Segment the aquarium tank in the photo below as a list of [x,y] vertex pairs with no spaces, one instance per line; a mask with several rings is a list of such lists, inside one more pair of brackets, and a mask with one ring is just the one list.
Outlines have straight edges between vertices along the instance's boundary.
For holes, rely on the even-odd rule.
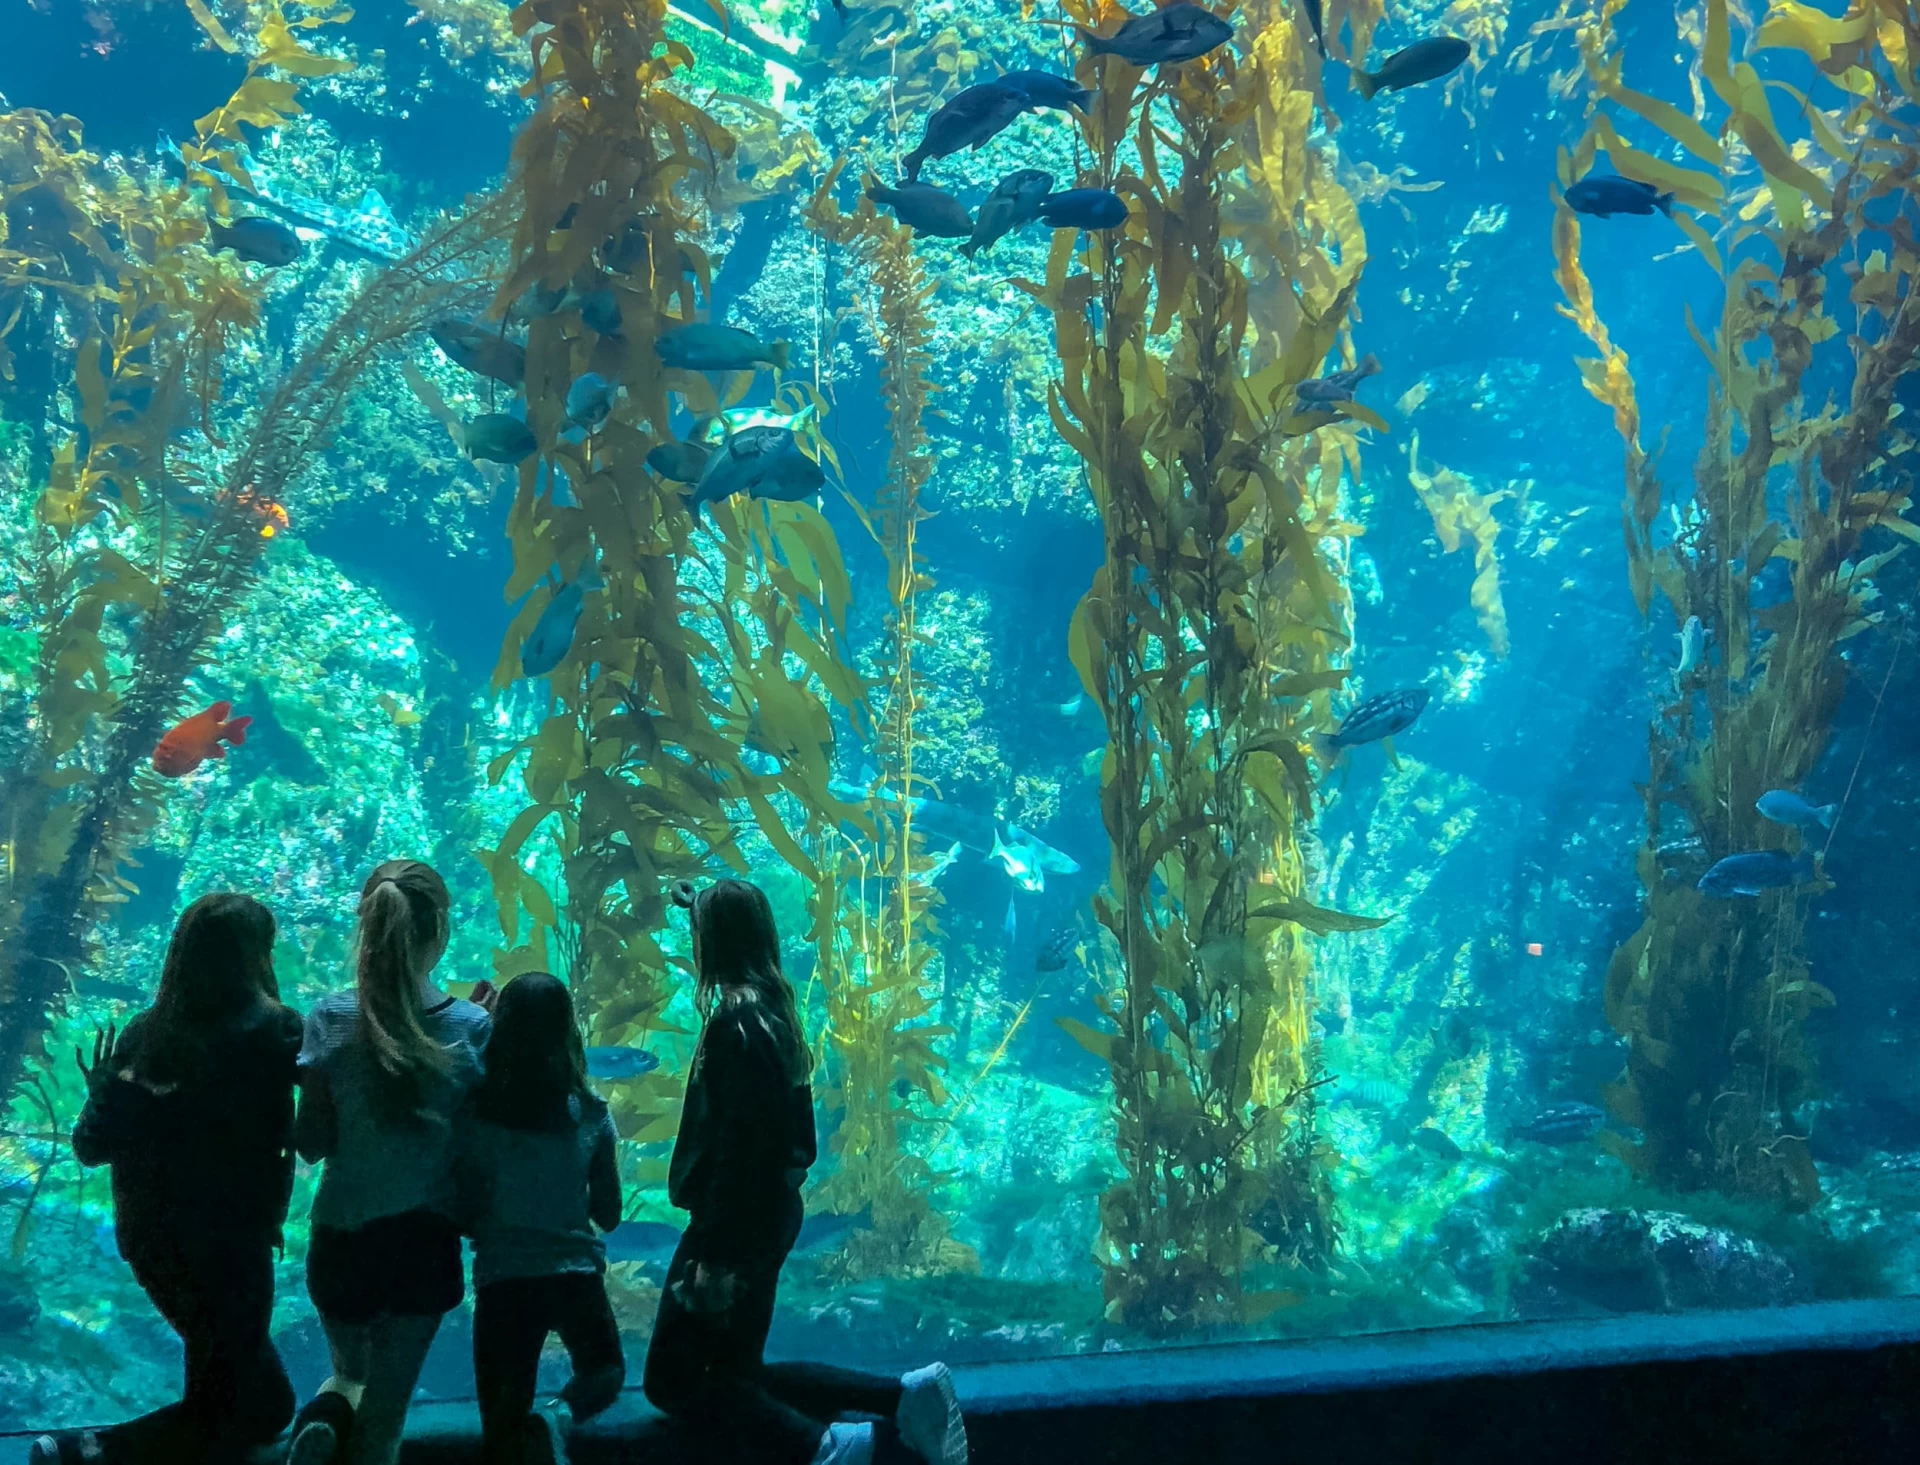
[[[455,892],[450,991],[545,969],[571,984],[619,1132],[626,1221],[609,1239],[611,1289],[635,1377],[681,1218],[664,1188],[698,1018],[678,883],[746,877],[772,897],[812,1050],[820,1148],[772,1350],[890,1366],[1872,1297],[1920,1290],[1920,916],[1910,883],[1920,767],[1914,480],[1920,400],[1920,8],[1905,0],[1212,0],[365,0],[6,0],[0,106],[0,1429],[107,1421],[173,1397],[179,1348],[118,1257],[107,1175],[73,1159],[82,1048],[150,1003],[174,916],[209,890],[251,892],[277,915],[279,991],[299,1010],[347,983],[358,887],[383,858],[429,860]],[[279,1273],[276,1342],[306,1387],[326,1369],[303,1278],[313,1174],[301,1168]],[[466,1320],[445,1321],[422,1388],[470,1394]]]

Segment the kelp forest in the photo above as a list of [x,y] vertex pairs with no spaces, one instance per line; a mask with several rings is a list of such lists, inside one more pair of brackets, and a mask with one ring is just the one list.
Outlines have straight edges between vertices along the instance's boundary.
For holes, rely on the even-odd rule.
[[[278,994],[299,1011],[352,982],[356,892],[381,859],[430,859],[456,904],[440,982],[459,997],[551,971],[572,989],[590,1078],[618,1130],[623,1220],[602,1238],[616,1317],[637,1360],[684,1226],[665,1184],[705,1016],[684,902],[724,876],[767,892],[810,1053],[819,1156],[783,1281],[775,1347],[894,1368],[935,1340],[954,1362],[1200,1342],[1903,1294],[1920,1272],[1920,1106],[1902,965],[1918,933],[1900,879],[1919,792],[1913,413],[1920,410],[1920,13],[1912,0],[1731,0],[1173,5],[1083,0],[782,6],[765,0],[77,0],[35,78],[0,63],[0,1139],[0,1432],[164,1396],[175,1355],[119,1255],[109,1182],[72,1155],[94,1041],[150,1006],[175,919],[210,890],[247,890],[275,911]],[[301,1283],[316,1170],[301,1166],[277,1282],[288,1357],[325,1361]],[[429,1367],[428,1394],[471,1396],[466,1362]]]
[[[1554,239],[1567,312],[1604,354],[1581,366],[1590,392],[1611,405],[1627,450],[1625,532],[1635,605],[1701,637],[1706,652],[1678,673],[1651,726],[1641,876],[1647,888],[1644,924],[1614,955],[1605,986],[1608,1022],[1631,1043],[1625,1074],[1607,1091],[1610,1110],[1644,1138],[1608,1142],[1637,1172],[1680,1190],[1704,1185],[1805,1210],[1822,1196],[1803,1111],[1819,1087],[1808,1016],[1835,999],[1811,971],[1808,926],[1835,828],[1780,831],[1754,807],[1766,790],[1800,786],[1826,753],[1850,675],[1846,645],[1861,635],[1900,635],[1880,606],[1879,576],[1919,535],[1909,519],[1911,441],[1894,393],[1920,351],[1920,324],[1909,299],[1916,257],[1910,213],[1920,161],[1910,114],[1917,18],[1910,9],[1869,7],[1838,22],[1797,4],[1777,9],[1750,38],[1751,51],[1799,51],[1814,67],[1810,91],[1772,84],[1796,109],[1791,123],[1778,116],[1751,62],[1732,60],[1728,7],[1709,0],[1695,65],[1713,97],[1697,118],[1625,86],[1614,36],[1620,7],[1605,7],[1579,35],[1595,108],[1588,132],[1560,165],[1568,183],[1603,149],[1621,173],[1674,193],[1680,222],[1719,284],[1719,316],[1684,323],[1710,368],[1693,486],[1665,524],[1658,462],[1641,445],[1640,410],[1625,353],[1611,342],[1580,264],[1581,224],[1562,204]],[[1656,851],[1674,833],[1702,839],[1710,856],[1771,847],[1814,861],[1808,885],[1763,895],[1758,916],[1661,879]],[[1621,140],[1605,102],[1637,115],[1690,155],[1681,167]],[[1835,355],[1851,369],[1846,388],[1815,395]],[[1765,594],[1760,583],[1773,562],[1783,563],[1785,594]]]

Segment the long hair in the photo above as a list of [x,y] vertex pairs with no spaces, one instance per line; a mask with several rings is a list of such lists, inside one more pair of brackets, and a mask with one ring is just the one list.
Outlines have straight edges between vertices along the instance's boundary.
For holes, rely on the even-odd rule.
[[485,1075],[473,1099],[480,1117],[505,1127],[524,1130],[565,1130],[572,1125],[568,1100],[589,1098],[585,1053],[568,987],[556,977],[542,971],[517,976],[501,991],[493,1011],[493,1026],[485,1057]]
[[199,897],[182,913],[173,931],[145,1037],[140,1046],[142,1076],[159,1081],[175,1081],[204,1064],[213,1039],[244,1024],[263,1007],[277,1007],[279,993],[271,959],[277,923],[267,907],[247,895],[221,891]]
[[749,883],[724,878],[692,895],[689,906],[697,977],[695,1004],[706,1018],[721,1005],[754,1000],[779,1046],[792,1082],[806,1082],[813,1064],[803,1036],[795,991],[782,969],[779,937],[771,906],[763,890]]
[[361,1028],[376,1063],[376,1098],[391,1119],[417,1115],[423,1110],[429,1089],[450,1070],[450,1054],[425,1031],[419,979],[445,947],[449,934],[450,895],[442,878],[425,863],[405,859],[384,862],[371,873],[360,895],[356,972]]

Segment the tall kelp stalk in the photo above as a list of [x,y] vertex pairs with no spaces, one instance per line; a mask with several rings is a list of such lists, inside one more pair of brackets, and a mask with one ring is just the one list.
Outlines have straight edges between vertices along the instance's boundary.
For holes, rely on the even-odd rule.
[[[1106,560],[1072,621],[1069,653],[1108,727],[1100,806],[1114,848],[1109,886],[1094,905],[1123,955],[1125,985],[1101,1003],[1117,1033],[1066,1024],[1112,1070],[1123,1178],[1103,1197],[1101,1254],[1109,1318],[1154,1334],[1253,1320],[1298,1294],[1259,1285],[1256,1268],[1317,1266],[1334,1246],[1331,1196],[1316,1159],[1311,1120],[1307,932],[1379,924],[1312,906],[1299,836],[1314,795],[1303,739],[1343,680],[1349,608],[1322,552],[1348,530],[1332,516],[1343,460],[1354,446],[1331,412],[1297,413],[1296,391],[1338,341],[1365,252],[1350,203],[1305,141],[1312,114],[1298,32],[1279,17],[1253,31],[1247,55],[1228,48],[1152,79],[1112,57],[1081,66],[1099,93],[1081,126],[1092,160],[1079,183],[1117,190],[1133,209],[1125,229],[1087,239],[1058,234],[1045,284],[1025,286],[1053,312],[1062,371],[1049,404],[1058,429],[1082,460],[1105,528]],[[1073,19],[1110,29],[1119,12],[1068,5]],[[1137,148],[1138,170],[1121,161],[1129,140]]]
[[[705,413],[720,405],[703,376],[665,369],[654,346],[660,331],[694,320],[712,268],[693,236],[706,207],[703,191],[734,146],[730,134],[668,84],[694,57],[665,36],[666,0],[531,0],[514,11],[515,30],[531,39],[533,76],[523,91],[541,105],[516,142],[510,191],[519,212],[511,268],[495,299],[498,314],[532,290],[613,291],[623,323],[618,335],[599,336],[570,307],[533,321],[526,346],[527,420],[542,448],[522,469],[508,528],[515,562],[506,597],[527,599],[504,641],[497,685],[520,675],[523,643],[553,599],[578,579],[584,607],[567,653],[546,677],[552,711],[535,733],[492,764],[497,781],[524,755],[520,775],[531,801],[483,859],[492,873],[506,945],[496,959],[501,977],[548,964],[548,934],[564,921],[577,945],[572,975],[598,1043],[640,1042],[667,1030],[662,1014],[677,989],[660,939],[672,884],[727,868],[746,874],[735,815],[752,822],[805,879],[820,875],[787,828],[778,799],[825,823],[843,814],[829,789],[833,729],[823,696],[854,706],[862,690],[841,656],[849,589],[834,533],[811,504],[710,504],[718,536],[696,548],[683,491],[647,468],[649,450],[671,439],[674,397]],[[622,1085],[613,1105],[623,1136],[644,1143],[672,1136],[683,1079],[665,1066]],[[569,386],[589,369],[621,385],[623,397],[605,424],[585,440],[563,440]],[[526,867],[527,840],[552,819],[565,887],[560,903]]]
[[[1643,616],[1663,597],[1682,628],[1696,618],[1703,633],[1650,727],[1646,841],[1637,858],[1646,896],[1643,925],[1614,955],[1605,988],[1608,1019],[1631,1043],[1627,1069],[1608,1094],[1614,1115],[1644,1132],[1642,1142],[1607,1141],[1636,1171],[1672,1188],[1712,1187],[1805,1208],[1820,1197],[1802,1104],[1811,1096],[1815,1066],[1804,1021],[1832,996],[1812,979],[1806,921],[1825,884],[1816,877],[1757,896],[1716,899],[1662,869],[1656,850],[1676,837],[1698,837],[1709,860],[1752,850],[1823,854],[1826,841],[1762,819],[1754,802],[1769,789],[1798,789],[1817,769],[1849,676],[1842,643],[1876,624],[1874,575],[1920,531],[1904,517],[1911,488],[1896,461],[1914,442],[1895,412],[1894,389],[1920,351],[1920,253],[1911,224],[1920,194],[1920,141],[1910,112],[1920,48],[1920,15],[1910,3],[1870,0],[1839,20],[1793,2],[1774,7],[1749,47],[1803,52],[1838,110],[1732,60],[1726,0],[1709,0],[1698,63],[1711,97],[1699,118],[1623,86],[1610,2],[1580,33],[1596,109],[1581,145],[1560,160],[1563,186],[1606,150],[1618,171],[1676,194],[1675,218],[1724,287],[1717,324],[1685,323],[1710,365],[1702,444],[1692,494],[1675,509],[1671,537],[1661,534],[1662,487],[1639,441],[1639,408],[1626,356],[1601,324],[1580,259],[1581,224],[1562,202],[1554,224],[1558,272],[1570,316],[1602,353],[1580,364],[1589,391],[1611,406],[1627,451],[1626,539],[1633,594]],[[1681,168],[1623,142],[1602,102],[1634,112],[1707,167]],[[1792,97],[1804,136],[1784,134],[1771,112],[1769,89]],[[1804,387],[1849,378],[1847,404],[1806,398]]]
[[[84,960],[96,905],[118,898],[116,869],[158,812],[164,786],[149,766],[156,742],[184,710],[187,679],[209,659],[213,646],[252,588],[263,549],[283,518],[278,511],[291,485],[329,442],[356,384],[381,353],[451,310],[478,307],[490,289],[483,266],[501,220],[484,207],[436,231],[409,258],[377,275],[305,353],[255,415],[245,446],[229,461],[203,527],[156,580],[108,549],[88,558],[124,587],[123,601],[144,611],[129,647],[130,667],[122,679],[111,678],[95,631],[82,647],[70,622],[65,631],[65,682],[48,683],[66,706],[86,697],[106,724],[97,755],[80,764],[59,763],[53,749],[75,733],[70,721],[50,730],[37,780],[50,793],[36,839],[39,870],[8,885],[15,923],[0,947],[0,1092],[10,1092],[47,1021],[48,1011]],[[98,498],[96,509],[80,504],[76,524],[107,508]]]
[[[29,358],[31,379],[58,381],[61,339],[75,340],[70,367],[78,429],[48,439],[47,476],[19,569],[40,653],[30,705],[8,709],[1,810],[7,838],[0,920],[0,1089],[9,1092],[85,948],[93,907],[126,899],[115,867],[156,811],[156,791],[137,776],[219,624],[244,590],[277,494],[318,440],[287,454],[268,447],[298,440],[296,418],[267,416],[223,492],[212,495],[207,526],[183,545],[169,537],[167,506],[155,483],[198,479],[199,470],[167,450],[182,425],[197,421],[210,442],[229,341],[258,322],[258,295],[236,263],[209,254],[200,190],[218,212],[226,198],[214,169],[241,173],[242,126],[270,130],[299,112],[297,79],[347,70],[351,63],[315,53],[294,36],[345,18],[330,0],[318,0],[290,24],[279,4],[264,7],[244,80],[229,101],[196,123],[185,183],[142,184],[104,170],[68,121],[29,112],[0,115],[0,165],[12,183],[0,272],[0,373],[10,377]],[[288,411],[312,408],[320,378],[341,395],[358,373],[337,339],[328,359],[303,362],[276,403]],[[132,670],[116,679],[108,660],[121,638],[103,637],[111,619],[135,624],[124,645]],[[391,337],[356,326],[369,343]],[[369,297],[377,314],[391,302]],[[238,46],[214,25],[227,50]]]
[[932,286],[914,249],[911,231],[879,213],[864,195],[850,214],[834,198],[842,167],[836,164],[821,183],[806,212],[807,226],[854,256],[863,327],[874,344],[891,445],[884,479],[866,521],[888,563],[888,607],[879,649],[869,812],[880,838],[866,843],[829,831],[814,909],[814,932],[828,1005],[834,1090],[842,1115],[833,1143],[839,1165],[817,1197],[831,1211],[870,1214],[870,1227],[854,1233],[839,1262],[847,1276],[920,1275],[978,1267],[971,1250],[954,1241],[933,1200],[934,1174],[902,1144],[903,1127],[932,1120],[949,1101],[934,1044],[951,1030],[928,1021],[938,995],[930,985],[941,899],[913,821],[914,802],[936,792],[915,767],[915,718],[924,698],[919,679],[919,596],[932,585],[917,552],[922,493],[935,465],[923,419],[934,387],[928,377]]

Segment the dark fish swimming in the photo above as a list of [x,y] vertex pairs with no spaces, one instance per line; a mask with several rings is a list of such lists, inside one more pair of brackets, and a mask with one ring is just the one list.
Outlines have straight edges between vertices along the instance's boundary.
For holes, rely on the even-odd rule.
[[1697,889],[1711,897],[1755,896],[1770,890],[1790,888],[1810,882],[1816,877],[1817,869],[1813,855],[1804,853],[1795,856],[1779,849],[1729,855],[1717,862],[1700,879]]
[[1567,188],[1563,197],[1574,212],[1603,218],[1619,213],[1651,216],[1656,210],[1671,217],[1672,193],[1663,193],[1651,185],[1618,175],[1604,174],[1587,176]]
[[722,372],[752,370],[762,365],[785,371],[789,358],[789,344],[785,341],[763,342],[751,332],[730,326],[698,322],[675,327],[662,333],[656,341],[656,350],[663,363],[670,368]]
[[1201,57],[1229,40],[1234,32],[1230,24],[1198,4],[1176,3],[1127,21],[1113,36],[1102,37],[1080,27],[1090,53],[1097,55],[1114,55],[1136,66],[1183,63]]
[[525,350],[521,345],[506,339],[497,331],[468,321],[448,319],[436,323],[429,328],[429,335],[450,361],[467,370],[510,386],[521,386],[525,376]]
[[968,148],[978,149],[1029,109],[1028,93],[1001,80],[967,86],[928,117],[921,143],[902,161],[905,182],[916,182],[924,161],[948,156]]
[[565,414],[569,423],[594,433],[603,425],[611,412],[620,390],[618,386],[597,373],[589,372],[576,379],[570,386],[565,399]]
[[796,502],[816,497],[826,478],[818,462],[803,450],[798,435],[788,427],[762,426],[735,431],[711,455],[689,500],[689,510],[699,519],[701,505],[727,499],[744,492],[754,498]]
[[961,251],[971,259],[979,250],[989,247],[1007,234],[1037,219],[1043,202],[1052,188],[1053,176],[1037,169],[1020,169],[1004,177],[980,206],[970,238]]
[[1005,74],[999,80],[1002,84],[1015,88],[1026,96],[1028,109],[1050,108],[1085,112],[1093,94],[1092,90],[1079,85],[1070,78],[1035,70],[1021,70]]
[[230,251],[243,260],[275,267],[291,264],[301,256],[304,246],[294,229],[279,221],[261,216],[248,216],[224,225],[214,220],[208,220],[211,249],[215,252]]
[[1328,404],[1352,401],[1358,384],[1381,370],[1378,358],[1369,352],[1355,367],[1301,382],[1297,389],[1297,396],[1303,402],[1313,404]]
[[1333,748],[1345,748],[1378,741],[1395,736],[1413,725],[1430,701],[1429,689],[1416,687],[1389,692],[1365,700],[1347,715],[1327,741]]
[[467,424],[463,439],[464,448],[470,458],[515,466],[537,451],[537,441],[524,422],[506,413],[487,413],[477,417]]
[[1355,70],[1352,74],[1355,86],[1364,99],[1370,99],[1381,90],[1396,91],[1446,76],[1465,62],[1471,55],[1470,43],[1455,37],[1441,36],[1427,38],[1393,54],[1374,72]]
[[648,452],[647,465],[663,477],[676,482],[687,483],[697,482],[711,454],[711,448],[706,445],[687,441],[674,440],[657,445]]
[[607,1258],[610,1262],[628,1262],[664,1266],[677,1248],[682,1235],[681,1229],[664,1223],[646,1221],[623,1221],[602,1238]]
[[1603,1111],[1590,1104],[1571,1102],[1548,1108],[1511,1132],[1508,1142],[1528,1141],[1549,1145],[1569,1145],[1587,1140],[1600,1130],[1606,1120]]
[[561,588],[544,609],[521,647],[522,675],[531,679],[545,677],[554,671],[570,652],[588,588],[599,588],[598,577],[590,570],[583,570],[581,575]]
[[893,188],[885,187],[876,180],[865,187],[866,196],[882,207],[890,209],[898,220],[916,233],[935,237],[970,238],[974,227],[973,220],[967,209],[958,199],[933,185],[910,181]]
[[1327,59],[1328,53],[1324,37],[1322,0],[1303,0],[1303,7],[1308,20],[1319,56],[1323,61]]
[[1039,216],[1049,227],[1094,230],[1112,229],[1124,223],[1128,216],[1128,205],[1116,194],[1106,189],[1074,189],[1048,194],[1039,201]]
[[1078,933],[1074,928],[1068,927],[1057,931],[1044,942],[1036,956],[1034,966],[1036,972],[1043,973],[1063,970],[1067,966],[1069,958],[1078,940]]
[[581,321],[597,334],[603,336],[618,336],[622,331],[623,317],[616,292],[610,288],[602,287],[586,294],[579,302]]
[[587,1046],[584,1051],[589,1075],[596,1079],[616,1081],[638,1077],[659,1068],[659,1058],[648,1050],[627,1046]]
[[1430,1126],[1422,1126],[1413,1130],[1409,1140],[1410,1144],[1437,1159],[1448,1162],[1456,1162],[1464,1158],[1464,1152],[1443,1130]]

